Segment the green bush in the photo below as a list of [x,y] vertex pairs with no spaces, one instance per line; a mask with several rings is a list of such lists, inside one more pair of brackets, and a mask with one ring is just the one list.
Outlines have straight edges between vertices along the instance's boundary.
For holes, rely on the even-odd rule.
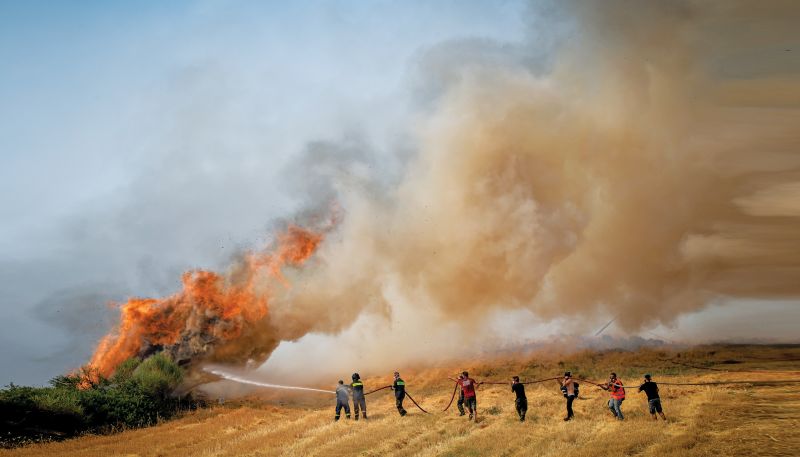
[[10,385],[0,391],[0,445],[7,447],[35,440],[64,438],[86,431],[103,431],[126,427],[139,427],[154,424],[160,419],[168,418],[179,412],[180,400],[171,394],[183,379],[183,370],[163,354],[157,354],[142,361],[133,358],[122,363],[110,379],[96,376],[86,370],[79,374],[57,376],[50,381],[51,387],[25,387]]
[[183,371],[171,359],[162,353],[150,357],[141,363],[132,373],[131,380],[136,384],[147,394],[153,397],[165,399],[170,395],[183,379]]

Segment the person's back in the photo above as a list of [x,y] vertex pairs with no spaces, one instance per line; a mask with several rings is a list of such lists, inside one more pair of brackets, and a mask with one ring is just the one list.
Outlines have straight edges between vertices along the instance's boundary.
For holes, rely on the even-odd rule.
[[340,417],[341,408],[345,409],[346,418],[350,419],[349,395],[348,388],[344,385],[342,380],[339,380],[338,385],[335,391],[336,398],[335,419],[337,422]]
[[474,379],[466,377],[460,381],[461,386],[464,393],[464,397],[467,398],[476,397],[476,393],[475,388],[476,383]]
[[515,407],[520,418],[521,423],[525,421],[525,417],[527,410],[527,399],[525,391],[524,384],[520,383],[518,376],[512,377],[512,381],[511,390],[516,394],[515,403]]
[[517,380],[517,383],[513,384],[512,387],[512,392],[514,392],[516,396],[516,399],[522,399],[527,400],[524,385]]
[[659,399],[659,393],[657,383],[653,381],[646,381],[637,389],[641,392],[645,392],[648,400]]
[[644,383],[640,385],[638,391],[641,392],[645,392],[648,400],[649,411],[653,419],[657,420],[656,412],[662,417],[662,419],[666,420],[661,403],[658,386],[656,382],[652,381],[650,374],[645,374],[645,379]]
[[352,380],[351,387],[352,391],[355,420],[359,420],[359,412],[363,413],[363,418],[367,419],[366,403],[364,393],[364,386],[358,373],[354,373],[352,376]]
[[349,394],[346,386],[342,385],[338,385],[340,386],[337,386],[336,391],[337,401],[344,402],[342,403],[349,401]]

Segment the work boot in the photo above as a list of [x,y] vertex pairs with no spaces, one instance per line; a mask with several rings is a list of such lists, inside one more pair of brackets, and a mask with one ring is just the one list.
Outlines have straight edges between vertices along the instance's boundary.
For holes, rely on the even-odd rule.
[[369,419],[367,417],[367,413],[365,412],[363,412],[362,415],[364,420],[365,420]]
[[336,415],[334,420],[337,421],[340,419],[340,416]]
[[349,419],[347,420],[351,419],[351,418],[350,414],[346,414],[346,419]]
[[357,422],[359,420],[359,416],[357,413],[354,418]]
[[525,421],[525,417],[523,416],[520,417],[520,422],[524,422]]

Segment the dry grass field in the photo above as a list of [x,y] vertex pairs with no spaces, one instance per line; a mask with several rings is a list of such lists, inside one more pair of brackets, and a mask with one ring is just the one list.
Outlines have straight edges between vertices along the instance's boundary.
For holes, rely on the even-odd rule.
[[[407,401],[408,417],[397,416],[390,390],[367,396],[370,421],[333,421],[333,402],[322,394],[311,394],[301,402],[277,402],[268,398],[249,398],[193,413],[150,428],[0,451],[0,457],[53,456],[336,456],[354,455],[371,456],[586,456],[800,456],[800,384],[661,387],[661,396],[669,422],[651,421],[644,394],[630,388],[622,410],[627,414],[624,422],[613,421],[606,407],[607,393],[585,383],[581,387],[582,398],[575,402],[576,421],[563,422],[564,401],[554,381],[528,386],[529,412],[525,424],[517,420],[509,387],[483,385],[478,391],[479,420],[473,423],[458,415],[455,404],[444,414],[453,385],[443,379],[463,368],[454,363],[448,366],[402,371],[410,393],[432,414],[424,414]],[[531,355],[476,362],[467,367],[476,380],[505,381],[515,373],[528,380],[554,376],[567,370],[591,380],[601,381],[613,369],[627,386],[638,385],[644,372],[653,373],[655,381],[670,382],[729,380],[777,380],[800,379],[800,360],[800,346],[709,346],[683,350],[659,350],[584,352],[562,357]],[[389,378],[365,378],[368,389],[388,384]],[[663,359],[731,371],[713,371],[677,365]]]

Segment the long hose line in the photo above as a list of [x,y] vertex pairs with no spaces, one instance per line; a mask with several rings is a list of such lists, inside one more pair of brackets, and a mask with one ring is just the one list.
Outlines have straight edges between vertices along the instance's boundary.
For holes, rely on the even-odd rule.
[[[453,402],[459,386],[457,382],[456,382],[452,393],[451,398],[447,405],[441,412],[446,412],[452,404]],[[539,380],[529,381],[520,384],[533,384],[560,379],[556,377],[548,378]],[[508,385],[508,383],[502,382],[495,382],[486,381],[478,384],[501,385]]]
[[415,406],[421,410],[423,412],[427,414],[431,414],[430,413],[421,407],[407,391],[405,393],[408,398],[413,402]]
[[452,404],[454,400],[457,390],[459,386],[457,382],[454,387],[452,395],[450,400],[446,407],[442,410],[442,412],[446,412]]
[[391,385],[387,385],[371,391],[364,394],[365,396],[385,389],[390,388],[393,386]]
[[[414,403],[414,405],[422,411],[427,414],[431,414],[430,413],[421,407],[407,391],[406,392],[406,396],[408,396],[410,400]],[[365,396],[385,389],[393,387],[392,385],[387,385],[371,391],[364,394]],[[452,398],[451,401],[452,403]]]
[[659,382],[658,385],[675,386],[693,386],[716,385],[739,384],[764,385],[783,384],[791,384],[800,383],[800,379],[795,380],[774,380],[744,381],[715,381],[696,383],[679,383]]
[[[519,383],[524,385],[540,383],[548,381],[560,379],[557,377],[551,377],[553,378],[548,378],[530,381],[523,382]],[[507,386],[512,384],[508,382],[499,382],[483,381],[478,383],[479,385],[481,384],[496,385],[505,385]]]
[[[794,380],[767,380],[745,381],[740,380],[732,381],[713,381],[693,383],[682,383],[660,382],[656,383],[659,385],[670,386],[694,386],[717,385],[733,385],[740,384],[761,385],[784,384],[791,384],[800,383],[800,379]],[[574,378],[577,380],[600,387],[603,387],[604,385],[580,378]],[[637,388],[637,386],[627,386],[630,388]],[[625,388],[626,386],[620,386]]]

